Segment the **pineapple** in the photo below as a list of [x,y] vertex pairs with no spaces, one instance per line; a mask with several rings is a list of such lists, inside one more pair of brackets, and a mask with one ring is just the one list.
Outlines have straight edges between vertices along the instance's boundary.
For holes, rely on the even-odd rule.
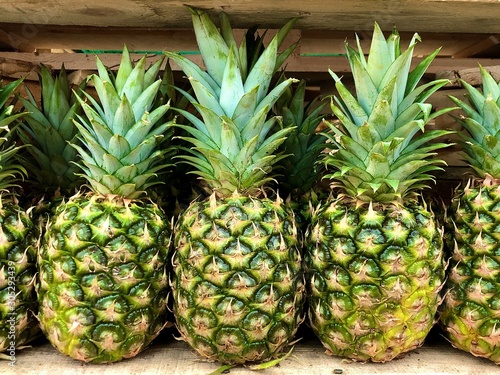
[[165,132],[172,126],[172,122],[159,122],[169,108],[168,104],[152,108],[162,80],[157,78],[163,58],[147,69],[145,55],[134,65],[125,47],[116,76],[97,58],[97,73],[89,78],[97,93],[97,99],[86,93],[86,100],[79,98],[85,115],[78,116],[76,124],[81,145],[73,144],[81,158],[80,167],[91,191],[77,193],[57,207],[54,215],[48,223],[39,256],[39,319],[43,331],[53,346],[62,353],[82,361],[99,363],[116,361],[137,355],[157,336],[166,323],[168,280],[166,266],[171,237],[171,225],[158,206],[144,196],[145,190],[157,182],[156,175],[167,165],[170,149],[161,147]]
[[266,47],[258,48],[260,38],[254,39],[248,33],[238,48],[226,13],[221,13],[221,27],[219,31],[206,12],[190,8],[197,40],[207,72],[177,53],[167,53],[168,57],[182,68],[190,80],[195,96],[190,98],[201,118],[184,111],[180,111],[194,126],[184,127],[190,136],[183,138],[194,146],[181,157],[193,166],[208,194],[205,198],[196,200],[182,213],[174,230],[173,278],[171,282],[177,326],[183,339],[203,357],[230,365],[269,361],[278,356],[291,341],[302,319],[304,288],[295,217],[279,196],[266,197],[266,184],[273,179],[272,167],[282,156],[274,153],[292,128],[278,129],[276,117],[268,115],[275,102],[291,83],[292,79],[285,80],[272,89],[270,85],[272,77],[292,49],[278,53],[278,48],[295,20],[286,24]]
[[445,265],[442,247],[442,229],[438,227],[432,211],[420,198],[422,190],[433,177],[430,172],[438,170],[444,162],[436,157],[435,151],[447,145],[437,142],[429,143],[448,132],[426,129],[428,121],[449,109],[432,113],[431,105],[425,102],[430,95],[446,84],[447,80],[437,80],[418,86],[420,79],[439,50],[427,57],[410,72],[413,50],[419,38],[416,33],[405,51],[400,49],[400,38],[396,30],[386,39],[379,26],[375,24],[369,56],[365,58],[357,38],[357,50],[346,43],[347,56],[353,73],[356,95],[351,94],[336,74],[331,71],[338,94],[331,103],[332,110],[341,123],[337,126],[329,125],[334,134],[329,136],[331,150],[323,159],[330,170],[327,176],[331,182],[332,196],[313,213],[304,257],[307,277],[310,325],[328,351],[335,355],[358,361],[386,362],[421,345],[434,323],[445,275]]
[[[163,183],[157,185],[147,193],[161,201],[160,206],[168,216],[177,217],[183,207],[187,207],[195,195],[185,193],[192,189],[192,180],[195,178],[189,172],[190,166],[183,163],[178,163],[175,168],[159,175],[160,181]],[[176,89],[174,75],[170,62],[167,60],[162,78],[162,84],[160,85],[159,94],[154,105],[155,107],[164,104],[169,103],[172,108],[178,108],[191,111],[189,99],[183,95]],[[166,139],[175,140],[175,146],[171,150],[178,154],[181,147],[187,145],[180,142],[180,136],[187,134],[179,127],[171,127],[165,135]],[[185,124],[186,122],[183,116],[173,111],[167,111],[162,121],[171,121],[175,119],[175,124]],[[187,80],[182,80],[182,88],[190,92],[189,88],[190,84]],[[164,147],[169,147],[165,142]]]
[[324,195],[318,184],[324,172],[324,166],[317,162],[321,153],[325,148],[327,138],[324,133],[319,132],[323,118],[322,112],[327,102],[318,103],[321,97],[317,97],[307,104],[306,97],[306,80],[301,80],[295,88],[289,87],[285,93],[277,102],[275,106],[275,113],[282,117],[283,126],[294,128],[281,146],[282,152],[287,156],[278,163],[281,175],[277,178],[280,192],[289,198],[296,213],[299,228],[303,231],[307,227],[312,207],[316,205],[320,196]]
[[32,92],[26,87],[28,98],[20,98],[25,109],[28,113],[23,119],[22,131],[19,136],[25,144],[32,145],[26,149],[31,153],[30,163],[26,166],[31,174],[36,177],[35,183],[38,191],[54,196],[59,189],[63,195],[72,195],[80,184],[79,167],[73,163],[79,160],[77,150],[69,144],[76,143],[77,128],[73,121],[79,111],[81,106],[74,93],[78,93],[85,89],[86,82],[84,81],[77,87],[75,92],[71,91],[71,85],[68,80],[67,73],[63,65],[58,75],[54,77],[49,69],[45,65],[41,65],[39,76],[41,91],[41,103],[39,107]]
[[450,98],[464,111],[464,116],[458,120],[469,134],[461,133],[462,144],[466,160],[475,172],[475,176],[464,186],[456,192],[449,210],[447,233],[446,237],[449,241],[449,248],[452,253],[446,294],[440,319],[453,346],[477,356],[488,358],[500,365],[500,350],[499,329],[500,301],[499,297],[500,281],[498,274],[500,266],[498,222],[496,215],[500,198],[500,159],[499,154],[500,136],[500,84],[481,66],[482,92],[466,82],[461,82],[468,93],[469,104],[455,97]]
[[11,360],[15,360],[15,350],[38,336],[39,328],[35,315],[37,306],[36,301],[35,286],[37,237],[30,215],[30,210],[25,211],[19,206],[14,190],[19,187],[17,182],[28,173],[15,158],[22,146],[17,146],[15,142],[13,122],[26,114],[21,112],[14,113],[14,105],[7,105],[8,100],[21,84],[21,79],[4,85],[0,81],[0,229],[0,353],[6,352],[5,356],[0,354],[0,358],[5,357]]
[[[24,165],[29,172],[30,179],[29,183],[30,187],[31,200],[28,195],[25,200],[35,205],[34,221],[39,222],[42,229],[52,209],[61,201],[62,197],[74,194],[81,184],[83,179],[79,176],[80,168],[74,163],[79,161],[77,150],[69,143],[77,143],[77,130],[74,120],[81,107],[68,80],[67,73],[63,65],[58,75],[54,77],[52,73],[45,65],[41,65],[39,75],[39,81],[41,89],[41,101],[39,105],[30,89],[26,85],[27,98],[19,97],[28,114],[24,116],[19,135],[22,142],[27,145]],[[85,80],[76,88],[76,92],[80,92],[85,89],[86,81]]]

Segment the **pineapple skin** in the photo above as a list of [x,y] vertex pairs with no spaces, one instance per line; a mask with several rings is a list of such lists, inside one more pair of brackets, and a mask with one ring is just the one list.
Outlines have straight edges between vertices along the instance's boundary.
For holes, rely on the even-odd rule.
[[36,265],[36,255],[38,240],[37,233],[28,212],[13,204],[3,204],[0,210],[0,352],[9,351],[28,343],[38,337],[40,329],[35,315],[37,310],[37,299],[35,291]]
[[40,276],[38,295],[40,309],[38,317],[43,331],[53,346],[63,353],[81,361],[99,363],[113,362],[136,355],[148,346],[166,324],[167,311],[168,279],[166,265],[171,239],[171,227],[155,204],[128,200],[116,196],[78,195],[57,207],[54,218],[49,222],[38,259]]
[[422,345],[426,336],[434,324],[436,312],[441,300],[440,294],[445,278],[442,232],[436,225],[432,212],[419,205],[377,207],[355,206],[338,199],[327,202],[314,213],[307,239],[307,246],[304,258],[308,284],[310,326],[331,354],[358,361],[386,362],[405,352],[412,350]]
[[487,186],[473,183],[468,185],[454,196],[449,211],[446,239],[451,255],[446,287],[447,291],[442,308],[440,322],[453,346],[479,357],[487,358],[500,365],[500,327],[498,329],[500,312],[500,251],[498,247],[500,236],[498,228],[500,221],[497,214],[500,207],[500,185]]
[[175,231],[175,252],[173,258],[173,278],[171,283],[174,299],[174,310],[181,335],[201,356],[227,364],[237,364],[266,361],[276,356],[290,343],[303,319],[303,307],[305,291],[300,252],[298,248],[297,231],[293,212],[279,200],[257,199],[241,196],[235,196],[218,199],[213,194],[208,200],[193,202],[180,218]]

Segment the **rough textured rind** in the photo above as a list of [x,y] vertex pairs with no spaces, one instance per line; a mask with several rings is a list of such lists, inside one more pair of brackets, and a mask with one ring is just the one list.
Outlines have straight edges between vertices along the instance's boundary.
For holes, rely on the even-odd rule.
[[308,235],[305,259],[308,286],[310,323],[312,328],[327,349],[336,355],[359,361],[385,362],[394,358],[400,354],[420,346],[435,322],[435,314],[440,301],[440,291],[444,282],[445,266],[443,254],[442,231],[437,228],[432,213],[420,206],[376,208],[369,205],[357,206],[332,199],[313,215],[310,231]]
[[39,257],[40,283],[38,290],[40,307],[39,316],[42,329],[50,341],[59,351],[72,357],[87,362],[112,362],[134,356],[144,349],[159,333],[166,323],[166,310],[168,287],[166,261],[171,239],[171,228],[156,205],[136,202],[112,196],[77,197],[57,207],[55,216],[48,226]]
[[302,320],[302,310],[304,299],[304,285],[301,264],[301,257],[297,245],[297,231],[293,213],[279,201],[236,196],[217,200],[213,194],[209,200],[195,202],[183,213],[176,229],[172,284],[177,325],[184,339],[202,356],[225,363],[239,363],[265,361],[277,356],[289,344]]
[[492,186],[483,186],[479,185],[468,186],[455,197],[450,209],[447,234],[448,246],[451,252],[449,276],[446,286],[447,290],[441,315],[441,322],[453,346],[479,357],[487,358],[500,365],[500,252],[499,245],[500,237],[498,213],[500,209],[500,187],[496,185]]
[[37,238],[34,227],[28,213],[13,205],[4,205],[0,210],[0,352],[21,346],[29,342],[38,336],[39,328],[36,318],[37,303],[35,291],[36,259]]

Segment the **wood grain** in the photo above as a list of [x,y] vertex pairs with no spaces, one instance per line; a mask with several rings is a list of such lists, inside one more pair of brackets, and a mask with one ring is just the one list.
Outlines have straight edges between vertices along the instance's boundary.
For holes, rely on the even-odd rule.
[[[349,362],[337,357],[328,356],[318,340],[309,336],[296,345],[291,356],[275,367],[265,370],[265,375],[294,375],[301,374],[320,375],[343,374],[347,375],[368,374],[398,375],[411,374],[426,374],[481,375],[498,374],[500,370],[498,366],[488,360],[476,358],[469,354],[453,348],[439,334],[433,334],[424,346],[392,361],[382,364]],[[35,344],[32,348],[21,351],[16,354],[17,364],[9,373],[22,375],[39,374],[101,375],[143,374],[196,375],[209,374],[219,368],[220,364],[207,362],[198,357],[185,343],[176,341],[171,334],[164,334],[148,349],[134,358],[111,364],[102,365],[84,364],[61,354],[45,341]],[[231,375],[255,374],[255,372],[243,367],[238,367],[230,370]]]
[[[209,9],[216,14],[222,10],[227,12],[236,26],[246,28],[257,23],[265,27],[279,27],[292,17],[300,17],[298,27],[302,29],[347,30],[371,30],[376,19],[384,29],[389,30],[395,25],[401,30],[439,32],[479,32],[500,33],[500,25],[498,21],[500,13],[498,0],[477,0],[473,1],[455,0],[352,0],[348,1],[334,0],[320,0],[305,2],[301,0],[288,0],[285,5],[280,1],[256,0],[251,1],[235,0],[193,0],[188,2],[191,6]],[[190,14],[184,5],[185,1],[127,0],[74,0],[70,1],[48,0],[42,3],[30,0],[3,0],[0,4],[0,22],[19,23],[27,25],[45,24],[62,25],[133,27],[191,28]]]

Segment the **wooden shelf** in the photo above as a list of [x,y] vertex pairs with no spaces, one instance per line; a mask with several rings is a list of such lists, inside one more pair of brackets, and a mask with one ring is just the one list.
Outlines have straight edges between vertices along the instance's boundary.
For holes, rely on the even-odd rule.
[[[402,375],[411,374],[439,374],[468,375],[477,374],[486,375],[499,373],[499,367],[489,360],[474,357],[468,353],[453,348],[440,334],[431,332],[426,344],[422,347],[406,354],[400,358],[384,363],[363,363],[349,362],[336,357],[328,356],[318,340],[312,336],[297,343],[291,356],[275,367],[265,370],[265,374],[274,375],[282,374],[291,375],[303,374],[318,375],[341,374],[349,375],[364,374]],[[76,375],[129,374],[207,375],[219,368],[220,364],[204,361],[191,350],[185,343],[176,341],[171,332],[162,334],[153,345],[134,358],[111,364],[100,365],[88,364],[74,360],[57,352],[48,342],[43,340],[35,344],[30,348],[18,352],[14,373],[23,375],[56,373]],[[235,375],[256,373],[243,367],[230,369],[230,374]]]
[[[378,22],[384,30],[389,31],[396,26],[404,39],[409,39],[417,31],[425,42],[416,47],[416,54],[426,54],[438,47],[443,47],[439,56],[460,59],[472,57],[500,57],[500,2],[496,0],[321,0],[306,2],[299,0],[290,0],[285,3],[260,0],[249,1],[237,0],[216,1],[192,0],[189,5],[208,10],[214,17],[223,10],[228,14],[234,28],[241,31],[256,25],[264,29],[277,29],[294,17],[299,18],[289,40],[302,40],[296,56],[310,58],[297,61],[301,70],[316,71],[320,68],[311,57],[327,55],[333,56],[344,52],[344,40],[353,40],[355,31],[365,46],[369,43],[374,21]],[[106,2],[93,0],[48,0],[41,4],[30,0],[5,0],[0,3],[0,52],[7,51],[41,53],[49,51],[70,52],[77,50],[106,50],[121,49],[126,42],[130,50],[159,51],[166,49],[177,51],[196,51],[197,47],[192,29],[191,16],[183,1],[157,1],[111,0]],[[455,61],[459,66],[463,66],[460,61]]]
[[248,1],[238,0],[216,0],[166,1],[146,0],[142,1],[128,0],[74,0],[70,1],[52,0],[44,1],[42,6],[40,2],[29,0],[3,0],[0,4],[0,22],[15,23],[27,25],[47,24],[58,25],[183,29],[191,27],[190,15],[183,4],[210,10],[216,13],[224,10],[229,14],[235,25],[246,28],[257,23],[265,27],[279,27],[292,17],[301,17],[297,27],[301,29],[344,30],[371,30],[376,19],[383,28],[390,30],[396,24],[400,30],[414,31],[443,32],[500,33],[500,24],[498,20],[500,13],[498,0],[349,0],[318,0],[306,2],[302,0],[289,0],[285,3],[277,1],[259,0]]
[[[296,0],[284,2],[257,0],[252,1],[234,0],[217,1],[211,0],[191,0],[189,5],[207,10],[214,17],[223,10],[227,13],[237,34],[241,36],[248,27],[257,25],[264,29],[271,29],[269,36],[293,17],[299,18],[285,45],[300,39],[300,45],[288,62],[288,72],[305,74],[326,73],[330,67],[338,72],[348,71],[348,66],[344,57],[338,56],[345,52],[344,41],[354,42],[355,33],[360,37],[361,43],[368,51],[374,21],[378,22],[386,32],[397,26],[405,45],[416,31],[421,35],[423,41],[415,49],[416,57],[424,56],[442,46],[439,56],[431,67],[433,73],[442,76],[449,76],[466,69],[477,69],[478,63],[488,67],[500,66],[500,2],[495,0],[318,0],[307,2]],[[93,54],[75,52],[121,50],[126,43],[130,51],[160,52],[164,49],[187,52],[196,60],[197,45],[192,28],[191,15],[183,1],[87,0],[48,0],[41,4],[30,0],[5,0],[0,3],[0,76],[14,78],[21,76],[36,79],[34,65],[41,62],[58,70],[63,62],[68,70],[85,70],[94,68]],[[107,63],[117,62],[118,55],[104,56]]]

